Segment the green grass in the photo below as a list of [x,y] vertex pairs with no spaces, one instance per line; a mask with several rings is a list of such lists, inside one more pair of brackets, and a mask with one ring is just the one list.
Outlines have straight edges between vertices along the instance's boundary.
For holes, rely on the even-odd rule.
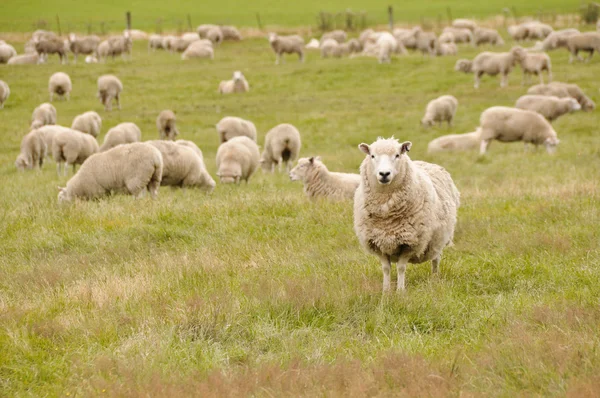
[[[562,142],[555,157],[543,152],[524,154],[522,145],[493,143],[484,160],[473,153],[426,155],[427,141],[443,134],[474,131],[481,111],[492,105],[510,105],[527,90],[520,86],[520,70],[511,75],[509,88],[500,90],[497,79],[485,77],[479,91],[472,89],[472,76],[453,72],[455,57],[432,59],[415,54],[379,66],[373,58],[322,60],[312,52],[304,65],[292,59],[278,68],[265,40],[258,39],[220,46],[214,62],[181,62],[178,55],[161,52],[147,54],[143,43],[136,43],[133,62],[60,66],[53,57],[49,65],[0,68],[1,77],[11,85],[12,95],[0,114],[0,243],[0,396],[168,396],[397,395],[424,396],[595,395],[599,384],[600,252],[598,243],[600,162],[598,112],[567,115],[554,123]],[[255,174],[248,186],[217,186],[213,194],[162,188],[157,201],[122,196],[58,207],[56,186],[65,184],[50,160],[41,172],[17,173],[13,164],[34,107],[47,100],[47,79],[58,69],[69,73],[75,86],[70,102],[56,102],[59,124],[69,125],[76,114],[95,109],[103,115],[103,133],[121,121],[138,123],[146,140],[158,137],[154,121],[160,109],[174,109],[183,138],[195,141],[203,149],[210,173],[215,177],[216,121],[229,114],[254,120],[262,143],[266,131],[280,122],[296,124],[303,138],[302,156],[320,155],[331,170],[355,172],[363,158],[356,145],[392,135],[413,142],[411,157],[441,164],[450,171],[463,197],[454,247],[446,249],[439,277],[431,277],[428,263],[408,267],[406,295],[381,295],[382,273],[377,259],[361,251],[352,230],[352,203],[308,202],[300,185],[281,175]],[[596,81],[600,61],[569,66],[566,51],[552,52],[555,80],[577,82],[598,103],[600,99]],[[450,92],[461,102],[453,129],[423,129],[418,125],[428,100]],[[123,110],[106,113],[95,98],[95,79],[102,73],[116,73],[124,83]],[[242,69],[252,88],[246,95],[222,96],[215,93],[219,82]],[[477,50],[461,46],[460,57],[473,57]]]

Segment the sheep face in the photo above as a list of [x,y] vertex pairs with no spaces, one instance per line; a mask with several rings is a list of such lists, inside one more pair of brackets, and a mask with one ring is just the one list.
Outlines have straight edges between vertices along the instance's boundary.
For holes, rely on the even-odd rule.
[[461,59],[456,62],[454,70],[466,73],[471,73],[472,71],[472,61],[465,59]]
[[23,154],[19,154],[15,162],[15,165],[18,171],[23,171],[31,168],[31,166]]
[[590,99],[586,99],[583,101],[582,108],[583,110],[589,112],[594,110],[595,108],[595,103]]
[[571,106],[570,107],[571,112],[577,111],[582,109],[582,108],[578,101],[572,98],[569,100]]
[[548,154],[554,154],[557,146],[560,142],[559,138],[555,138],[550,137],[545,140],[544,144],[546,148]]
[[320,157],[313,157],[309,158],[300,158],[296,166],[290,171],[289,176],[291,181],[303,181],[306,177],[308,171],[315,163],[320,161]]
[[37,120],[33,121],[30,127],[31,131],[32,130],[39,128],[43,126],[43,122],[39,121],[40,120]]
[[380,139],[374,143],[370,145],[363,143],[359,145],[359,149],[364,153],[369,156],[370,165],[370,169],[378,183],[382,185],[389,185],[395,178],[403,168],[406,159],[403,155],[410,150],[412,143],[408,141],[401,143],[392,138],[387,140]]
[[272,43],[276,41],[277,39],[277,34],[275,33],[269,33],[268,38],[269,42]]
[[67,203],[72,201],[72,199],[67,190],[66,187],[58,187],[59,191],[58,196],[58,202],[59,204],[63,203]]
[[240,166],[231,164],[229,167],[220,170],[217,174],[218,178],[219,176],[220,183],[225,184],[234,184],[232,183],[238,184],[240,183],[241,175],[242,175]]
[[235,71],[233,74],[233,79],[236,84],[244,79],[244,77],[241,71]]
[[513,56],[515,61],[515,63],[521,61],[525,59],[527,55],[527,53],[523,48],[519,46],[514,46],[510,51],[510,52]]

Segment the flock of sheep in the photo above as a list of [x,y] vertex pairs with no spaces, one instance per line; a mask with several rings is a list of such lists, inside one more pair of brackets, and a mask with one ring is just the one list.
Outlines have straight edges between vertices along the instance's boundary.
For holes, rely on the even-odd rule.
[[[299,158],[302,136],[296,127],[286,123],[275,126],[265,135],[263,153],[259,152],[257,129],[251,121],[228,115],[216,124],[219,146],[216,156],[217,176],[221,184],[247,182],[260,165],[267,174],[285,166],[292,181],[303,181],[306,196],[354,200],[354,228],[362,246],[380,259],[384,275],[383,289],[390,290],[390,264],[396,263],[398,272],[397,289],[404,290],[406,264],[431,261],[433,273],[437,271],[444,248],[452,243],[460,195],[449,174],[438,165],[412,160],[407,156],[413,143],[381,138],[370,145],[362,143],[359,148],[365,155],[359,173],[330,172],[319,157]],[[143,196],[146,190],[155,198],[160,186],[195,187],[211,192],[217,185],[206,169],[202,152],[194,142],[179,139],[175,113],[169,110],[161,111],[156,120],[159,140],[141,142],[143,132],[133,123],[122,123],[108,130],[101,147],[96,139],[102,128],[102,118],[97,112],[89,111],[75,117],[70,128],[56,125],[57,114],[53,104],[43,103],[33,111],[30,133],[23,137],[20,152],[15,163],[18,170],[41,168],[48,155],[55,160],[58,174],[66,174],[72,165],[74,176],[59,190],[58,202],[67,202],[77,199],[92,199],[116,193]],[[471,60],[457,60],[455,70],[475,74],[475,88],[479,87],[482,74],[502,76],[501,86],[506,86],[509,72],[519,63],[524,75],[537,74],[542,84],[531,87],[526,95],[518,99],[514,107],[495,106],[483,111],[476,132],[439,137],[428,144],[429,152],[478,148],[483,155],[493,140],[504,142],[522,141],[526,144],[543,145],[552,153],[559,141],[550,122],[567,113],[582,109],[591,112],[596,106],[577,85],[555,82],[543,83],[542,72],[546,70],[551,81],[551,60],[544,51],[565,47],[576,57],[579,51],[600,51],[600,32],[580,33],[572,28],[559,32],[537,21],[509,27],[509,33],[515,40],[542,39],[531,50],[517,46],[504,53],[483,52]],[[457,43],[503,45],[504,41],[496,30],[478,27],[474,21],[459,19],[437,36],[418,27],[387,32],[364,31],[357,39],[348,39],[346,31],[329,32],[305,45],[302,36],[281,36],[273,33],[267,38],[279,64],[285,54],[296,54],[303,62],[305,49],[319,48],[323,57],[350,55],[376,57],[380,63],[389,62],[393,54],[403,54],[411,48],[432,56],[457,54]],[[33,54],[3,56],[7,44],[0,44],[0,60],[10,63],[16,57],[34,57],[42,63],[50,53],[66,60],[66,46],[75,54],[102,58],[131,53],[131,39],[141,37],[149,41],[149,50],[163,49],[182,52],[182,58],[202,57],[213,58],[213,46],[224,40],[241,40],[241,34],[233,27],[201,25],[195,33],[163,37],[132,30],[104,41],[94,37],[79,38],[70,34],[68,44],[47,32],[36,32],[32,38]],[[451,125],[458,107],[458,100],[449,94],[430,101],[421,122],[425,127],[446,122]],[[108,112],[114,100],[120,110],[120,95],[124,85],[115,75],[105,75],[98,78],[98,97]],[[57,96],[69,98],[73,83],[67,74],[58,71],[49,78],[50,103]],[[220,82],[218,89],[222,94],[248,92],[249,85],[241,71],[235,71],[231,80]],[[0,80],[0,107],[10,94],[8,85]]]

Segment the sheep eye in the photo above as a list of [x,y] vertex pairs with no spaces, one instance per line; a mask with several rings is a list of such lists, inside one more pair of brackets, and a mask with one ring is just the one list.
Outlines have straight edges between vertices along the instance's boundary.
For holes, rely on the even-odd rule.
[[371,155],[371,158],[374,159],[376,157],[373,155]]
[[398,159],[400,156],[400,154],[396,154],[395,158]]

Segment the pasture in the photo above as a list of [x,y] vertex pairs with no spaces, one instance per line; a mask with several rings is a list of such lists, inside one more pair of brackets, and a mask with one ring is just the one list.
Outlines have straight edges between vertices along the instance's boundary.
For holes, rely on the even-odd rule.
[[[480,90],[473,90],[473,76],[453,71],[457,58],[471,58],[481,50],[461,45],[458,56],[430,58],[415,53],[381,66],[372,58],[323,59],[311,51],[302,65],[293,56],[277,67],[266,39],[250,39],[217,47],[214,61],[182,62],[178,54],[146,52],[145,42],[135,42],[132,62],[59,65],[55,56],[45,65],[0,68],[0,78],[10,84],[12,94],[0,114],[0,326],[0,396],[282,396],[286,395],[323,396],[423,396],[596,395],[599,389],[600,251],[598,229],[600,218],[600,141],[597,112],[568,114],[553,124],[561,141],[556,154],[524,153],[522,144],[493,143],[483,159],[474,152],[426,155],[427,142],[443,134],[474,131],[482,111],[493,105],[511,106],[525,92],[519,67],[510,75],[508,88],[500,89],[498,78],[484,77]],[[451,173],[462,196],[454,247],[446,249],[438,277],[432,277],[429,264],[408,266],[406,294],[382,294],[380,261],[360,249],[352,228],[352,202],[307,201],[300,182],[291,182],[285,173],[270,175],[258,171],[247,186],[218,186],[210,196],[195,190],[161,188],[157,201],[122,196],[58,207],[55,188],[68,180],[57,176],[52,160],[39,172],[18,173],[13,164],[34,107],[48,100],[47,80],[56,70],[69,73],[74,86],[70,101],[55,101],[59,124],[70,126],[73,116],[92,109],[103,116],[102,140],[107,129],[125,120],[137,123],[145,140],[158,138],[154,119],[163,108],[176,111],[181,138],[195,141],[203,150],[208,170],[216,179],[214,158],[218,145],[215,123],[229,114],[252,120],[258,128],[260,146],[267,130],[280,123],[292,123],[302,132],[302,156],[320,155],[331,171],[356,172],[364,156],[356,146],[381,136],[413,141],[410,158],[439,163]],[[598,104],[600,59],[569,65],[567,50],[551,52],[555,81],[575,82]],[[442,94],[453,94],[460,103],[453,128],[422,129],[419,123],[428,101]],[[118,75],[124,85],[121,111],[106,112],[95,97],[97,76],[107,73]],[[242,70],[252,89],[244,95],[220,96],[216,87],[235,70]],[[305,22],[292,8],[287,25]],[[233,13],[230,22],[245,23]]]

